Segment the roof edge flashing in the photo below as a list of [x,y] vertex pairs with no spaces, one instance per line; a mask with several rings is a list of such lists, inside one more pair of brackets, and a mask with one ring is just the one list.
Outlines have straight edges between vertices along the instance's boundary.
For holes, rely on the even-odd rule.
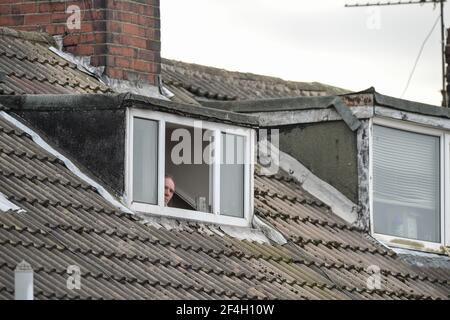
[[18,213],[25,213],[26,211],[10,201],[8,199],[4,194],[0,192],[0,210],[6,212],[11,210]]
[[319,97],[298,97],[284,98],[262,99],[251,100],[229,101],[225,102],[219,101],[201,101],[205,106],[216,109],[232,111],[242,113],[267,112],[299,110],[318,109],[325,109],[330,107],[336,96],[321,96]]
[[374,95],[375,107],[375,111],[377,106],[382,107],[386,107],[398,110],[424,115],[450,119],[450,109],[444,107],[412,101],[388,96],[375,92]]
[[341,101],[338,105],[339,110],[344,110],[339,107],[366,106],[383,106],[406,111],[427,115],[450,118],[450,109],[428,104],[402,99],[380,94],[372,87],[363,91],[331,96],[309,97],[300,97],[280,98],[251,100],[231,101],[224,102],[222,101],[202,101],[203,104],[211,108],[232,111],[242,113],[273,112],[316,109],[327,109],[334,105],[337,101]]
[[267,238],[280,245],[283,245],[287,243],[287,241],[285,237],[274,227],[270,225],[267,221],[263,221],[263,219],[259,217],[255,214],[256,215],[253,215],[252,225],[257,229],[261,230],[262,232]]
[[16,96],[18,95],[0,95],[0,104],[3,104],[3,110],[22,111],[71,111],[110,110],[130,108],[137,108],[150,109],[163,112],[181,114],[191,117],[210,120],[210,121],[227,123],[255,128],[259,126],[259,117],[253,115],[241,114],[234,112],[215,109],[203,106],[197,106],[179,103],[141,95],[128,92],[123,93],[103,94],[50,94],[28,95]]
[[182,115],[195,117],[215,122],[228,123],[248,127],[252,127],[254,128],[259,127],[259,117],[251,115],[237,113],[237,112],[212,108],[205,106],[192,105],[157,99],[155,98],[129,93],[124,99],[125,106],[132,108],[137,108],[152,109],[157,111],[180,114]]
[[361,125],[361,123],[358,119],[353,113],[348,106],[345,105],[343,101],[340,97],[336,97],[332,103],[337,112],[342,118],[343,120],[352,131],[356,131]]
[[166,96],[162,94],[162,91],[159,86],[153,85],[141,80],[138,78],[126,80],[108,77],[104,72],[105,66],[96,67],[90,64],[91,56],[78,56],[61,50],[52,46],[48,49],[67,61],[76,65],[77,69],[89,75],[94,77],[106,86],[107,86],[113,91],[121,93],[129,92],[133,92],[133,93],[160,99],[169,100]]

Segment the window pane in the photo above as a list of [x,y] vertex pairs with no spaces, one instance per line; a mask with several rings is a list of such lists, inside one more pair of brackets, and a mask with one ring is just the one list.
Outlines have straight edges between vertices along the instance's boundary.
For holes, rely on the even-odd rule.
[[221,214],[224,215],[236,217],[244,217],[244,141],[244,137],[235,135],[222,133],[221,136],[222,154],[220,175],[220,188],[221,192],[220,197],[220,204]]
[[374,190],[374,231],[378,233],[433,242],[440,242],[440,144],[439,137],[420,134],[379,126],[374,126],[373,160]]
[[151,204],[157,204],[158,200],[157,186],[158,184],[157,174],[158,145],[158,123],[157,121],[135,118],[134,121],[133,144],[133,201]]

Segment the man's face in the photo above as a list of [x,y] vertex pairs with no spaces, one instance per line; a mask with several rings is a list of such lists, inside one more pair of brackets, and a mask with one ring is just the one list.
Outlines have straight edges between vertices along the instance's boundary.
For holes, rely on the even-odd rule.
[[172,179],[167,177],[165,179],[165,194],[164,192],[165,205],[167,206],[168,203],[171,199],[175,190],[175,185]]

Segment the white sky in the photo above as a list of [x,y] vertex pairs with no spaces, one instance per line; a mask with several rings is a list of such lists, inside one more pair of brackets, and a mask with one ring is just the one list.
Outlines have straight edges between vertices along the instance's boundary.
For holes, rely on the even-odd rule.
[[[248,72],[279,77],[288,80],[311,82],[315,81],[357,91],[374,86],[378,92],[396,97],[401,97],[421,45],[439,14],[439,5],[434,9],[434,4],[397,6],[370,8],[344,8],[345,3],[366,3],[371,0],[188,0],[161,0],[161,27],[162,57],[244,72]],[[426,45],[408,89],[402,98],[437,105],[441,103],[441,80],[440,27],[439,22]],[[450,23],[450,16],[446,8],[445,22]]]

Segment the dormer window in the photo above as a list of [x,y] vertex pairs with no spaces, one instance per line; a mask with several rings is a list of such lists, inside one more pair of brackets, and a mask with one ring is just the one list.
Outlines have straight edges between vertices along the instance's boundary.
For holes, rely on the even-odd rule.
[[[254,133],[252,129],[243,127],[194,119],[166,113],[140,109],[129,109],[127,125],[127,175],[126,192],[129,205],[133,210],[144,213],[163,215],[215,223],[242,226],[248,226],[251,220],[252,202]],[[166,206],[164,199],[164,183],[167,178],[173,180],[175,187],[174,195]]]
[[449,244],[450,230],[445,225],[450,217],[448,213],[450,208],[449,185],[450,164],[449,157],[449,134],[444,131],[393,120],[375,118],[372,133],[372,210],[372,233],[377,237],[393,245],[407,247],[414,249],[425,249],[438,250],[441,246]]

